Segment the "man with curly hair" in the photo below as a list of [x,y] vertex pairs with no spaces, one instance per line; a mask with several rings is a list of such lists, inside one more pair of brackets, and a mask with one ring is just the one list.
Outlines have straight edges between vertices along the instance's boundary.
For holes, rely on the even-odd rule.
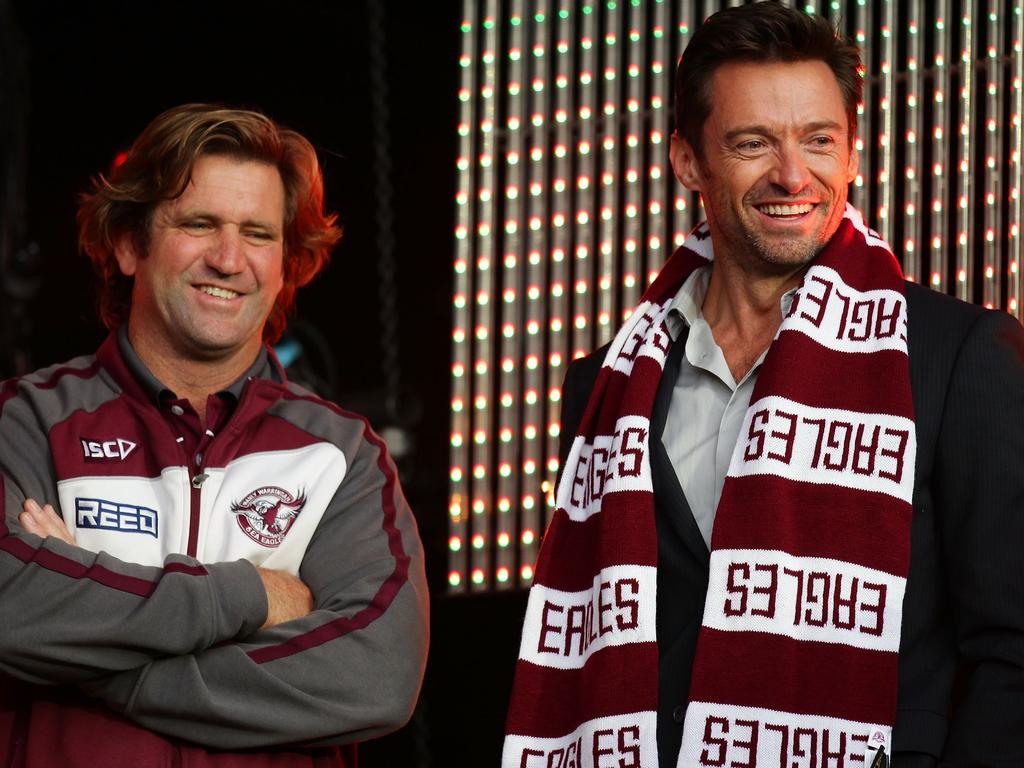
[[362,419],[289,382],[269,347],[280,335],[298,289],[318,275],[341,233],[324,209],[322,178],[315,151],[306,139],[256,112],[193,104],[168,110],[150,124],[111,173],[97,178],[79,209],[80,242],[100,276],[100,314],[111,333],[96,353],[5,383],[0,391],[0,474],[4,506],[0,543],[0,764],[16,766],[326,766],[355,765],[354,742],[399,728],[409,717],[422,679],[427,643],[427,600],[421,546],[386,447]]

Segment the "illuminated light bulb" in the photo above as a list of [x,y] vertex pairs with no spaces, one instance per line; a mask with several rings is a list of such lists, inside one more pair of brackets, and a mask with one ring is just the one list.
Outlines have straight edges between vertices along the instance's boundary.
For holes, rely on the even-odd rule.
[[577,315],[574,321],[575,328],[579,330],[585,329],[587,325],[587,318],[583,315]]
[[473,569],[471,577],[473,583],[479,585],[483,583],[485,579],[484,573],[482,569]]
[[524,473],[529,474],[533,474],[536,470],[536,463],[531,459],[524,461]]
[[960,269],[957,274],[957,280],[961,283],[965,283],[967,278],[966,270]]
[[[473,471],[473,475],[475,479],[481,480],[485,478],[486,474],[486,468],[482,465],[475,465]],[[474,511],[478,511],[475,508]]]
[[463,444],[463,436],[458,433],[453,433],[450,438],[450,442],[453,447],[461,447]]
[[452,467],[450,470],[450,479],[454,482],[458,482],[462,480],[463,474],[462,469],[458,467]]
[[942,278],[940,272],[933,272],[931,278],[931,282],[933,286],[940,286],[942,282]]
[[465,371],[464,366],[460,363],[455,363],[452,368],[452,372],[454,377],[459,378],[463,376]]
[[520,573],[521,573],[521,577],[524,581],[528,581],[532,580],[534,572],[533,568],[529,565],[522,565]]
[[994,267],[990,265],[986,266],[985,273],[985,277],[990,280],[994,278]]
[[561,389],[557,387],[552,387],[549,392],[548,399],[552,402],[560,402]]
[[485,543],[484,535],[480,534],[476,534],[472,536],[471,542],[473,549],[482,549]]
[[549,357],[549,364],[553,367],[557,367],[561,366],[562,362],[562,357],[560,353],[552,353]]
[[526,358],[526,367],[530,370],[535,370],[538,365],[538,359],[536,355],[531,355]]
[[527,325],[527,331],[529,335],[536,335],[539,330],[539,323],[535,320],[530,320]]
[[[547,462],[547,468],[549,472],[557,472],[559,465],[558,459],[555,457],[550,457]],[[552,432],[552,436],[557,436],[558,432],[558,425],[553,423],[552,428],[555,430]]]
[[507,373],[511,373],[515,368],[514,361],[510,358],[505,358],[502,362],[502,370]]
[[488,366],[486,361],[481,360],[476,362],[474,369],[476,374],[481,375],[485,374],[488,370]]
[[477,430],[474,434],[474,442],[480,445],[486,443],[487,439],[486,432],[483,430]]
[[555,317],[550,320],[549,326],[551,330],[556,333],[561,331],[562,327],[562,322],[560,318]]
[[453,339],[456,343],[460,343],[464,342],[465,338],[465,331],[460,328],[455,328],[452,335]]
[[[451,571],[448,576],[448,581],[451,586],[459,586],[461,583],[462,577],[460,573],[456,571]],[[524,566],[525,568],[529,566]]]
[[502,566],[498,569],[496,573],[496,577],[499,582],[504,583],[508,581],[510,573],[507,567]]
[[508,408],[512,406],[514,401],[511,393],[506,392],[501,395],[500,401],[501,407]]
[[504,463],[499,466],[499,476],[508,478],[511,474],[511,467],[508,463]]

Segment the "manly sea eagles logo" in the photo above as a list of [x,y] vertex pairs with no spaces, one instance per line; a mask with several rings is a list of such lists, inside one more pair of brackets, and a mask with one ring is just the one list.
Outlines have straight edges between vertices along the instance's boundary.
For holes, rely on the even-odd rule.
[[239,502],[232,502],[231,508],[243,532],[253,540],[263,546],[275,549],[280,545],[295,519],[302,510],[306,502],[306,496],[301,490],[297,498],[284,489],[274,486],[265,486],[252,491]]

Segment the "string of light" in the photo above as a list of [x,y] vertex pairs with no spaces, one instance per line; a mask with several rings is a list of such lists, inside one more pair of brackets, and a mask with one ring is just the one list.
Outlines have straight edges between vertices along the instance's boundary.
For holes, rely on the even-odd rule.
[[[449,503],[449,587],[453,592],[528,587],[544,528],[552,512],[558,465],[563,379],[568,362],[606,343],[669,254],[702,215],[698,199],[673,180],[668,160],[673,65],[703,17],[730,3],[719,0],[465,0],[461,35],[452,329]],[[827,16],[863,47],[865,87],[855,140],[862,161],[850,198],[897,251],[908,279],[1020,316],[1024,82],[1024,0],[823,0],[798,6]]]

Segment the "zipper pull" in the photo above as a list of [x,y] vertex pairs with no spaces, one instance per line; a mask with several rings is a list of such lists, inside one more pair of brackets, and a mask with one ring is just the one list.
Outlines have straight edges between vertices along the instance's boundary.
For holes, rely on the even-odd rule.
[[201,473],[196,475],[192,478],[191,483],[192,487],[196,489],[200,489],[205,481],[209,476],[205,473]]

